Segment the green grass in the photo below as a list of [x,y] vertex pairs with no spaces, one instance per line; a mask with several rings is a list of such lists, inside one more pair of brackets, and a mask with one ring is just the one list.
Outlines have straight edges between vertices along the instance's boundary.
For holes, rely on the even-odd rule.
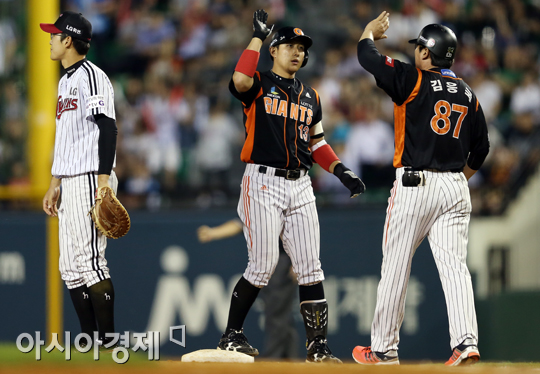
[[[0,343],[0,365],[11,365],[35,363],[39,361],[36,358],[36,348],[28,353],[21,353],[14,343]],[[66,362],[66,351],[62,352],[55,349],[50,352],[45,351],[46,346],[41,346],[41,358],[39,362],[48,363],[55,363]],[[87,353],[80,353],[71,346],[71,358],[70,362],[83,364],[95,361],[93,350]],[[148,353],[139,351],[135,352],[129,349],[129,359],[125,364],[134,364],[138,365],[148,361]],[[113,359],[113,354],[106,352],[99,352],[99,363],[117,364]],[[117,356],[122,359],[122,353]]]

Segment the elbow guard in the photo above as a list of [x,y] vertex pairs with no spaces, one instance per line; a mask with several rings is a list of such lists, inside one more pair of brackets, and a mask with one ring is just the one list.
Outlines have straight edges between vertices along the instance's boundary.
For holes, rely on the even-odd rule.
[[324,139],[313,146],[312,151],[312,156],[313,160],[321,166],[325,170],[329,172],[329,169],[332,163],[336,161],[341,161],[334,152],[330,145],[328,145]]

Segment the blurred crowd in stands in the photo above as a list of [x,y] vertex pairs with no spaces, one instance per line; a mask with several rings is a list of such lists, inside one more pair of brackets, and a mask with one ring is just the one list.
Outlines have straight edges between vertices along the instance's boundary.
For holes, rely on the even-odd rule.
[[[311,172],[319,204],[385,204],[393,181],[393,104],[357,62],[356,46],[364,26],[384,9],[391,13],[388,39],[377,43],[381,53],[414,64],[414,47],[406,41],[416,37],[424,25],[441,22],[455,31],[459,41],[457,59],[452,69],[473,88],[483,108],[489,125],[491,152],[481,170],[470,181],[474,215],[500,215],[540,163],[540,0],[286,0],[63,0],[61,8],[82,12],[93,24],[93,36],[89,58],[109,75],[115,87],[116,114],[119,131],[116,171],[120,181],[120,195],[129,209],[154,209],[191,205],[202,207],[236,204],[244,165],[239,158],[244,136],[241,104],[229,94],[228,83],[238,58],[251,39],[253,11],[263,8],[269,12],[268,24],[299,27],[314,40],[309,62],[297,75],[304,82],[316,88],[322,98],[324,135],[345,163],[364,179],[368,192],[355,200],[348,199],[348,192],[335,177],[315,166]],[[0,184],[28,183],[25,143],[27,131],[26,90],[25,71],[25,13],[20,0],[2,0],[0,4]],[[266,43],[259,62],[259,70],[267,70],[271,65]]]

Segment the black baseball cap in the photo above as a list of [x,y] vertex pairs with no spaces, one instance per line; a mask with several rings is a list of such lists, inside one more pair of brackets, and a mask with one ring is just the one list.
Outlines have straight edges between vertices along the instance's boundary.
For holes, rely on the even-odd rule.
[[90,41],[92,37],[92,27],[90,22],[79,13],[68,11],[66,11],[61,14],[54,24],[40,23],[41,30],[51,34],[64,33],[74,38],[86,41]]

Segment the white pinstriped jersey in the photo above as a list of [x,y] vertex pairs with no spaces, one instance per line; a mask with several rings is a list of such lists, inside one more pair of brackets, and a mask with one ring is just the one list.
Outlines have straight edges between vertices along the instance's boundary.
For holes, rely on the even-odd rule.
[[90,61],[84,59],[68,69],[66,74],[59,81],[56,117],[56,130],[54,156],[54,160],[52,168],[52,175],[59,178],[97,171],[99,166],[98,147],[99,129],[93,115],[103,114],[110,118],[115,119],[114,96],[112,84],[105,73]]

